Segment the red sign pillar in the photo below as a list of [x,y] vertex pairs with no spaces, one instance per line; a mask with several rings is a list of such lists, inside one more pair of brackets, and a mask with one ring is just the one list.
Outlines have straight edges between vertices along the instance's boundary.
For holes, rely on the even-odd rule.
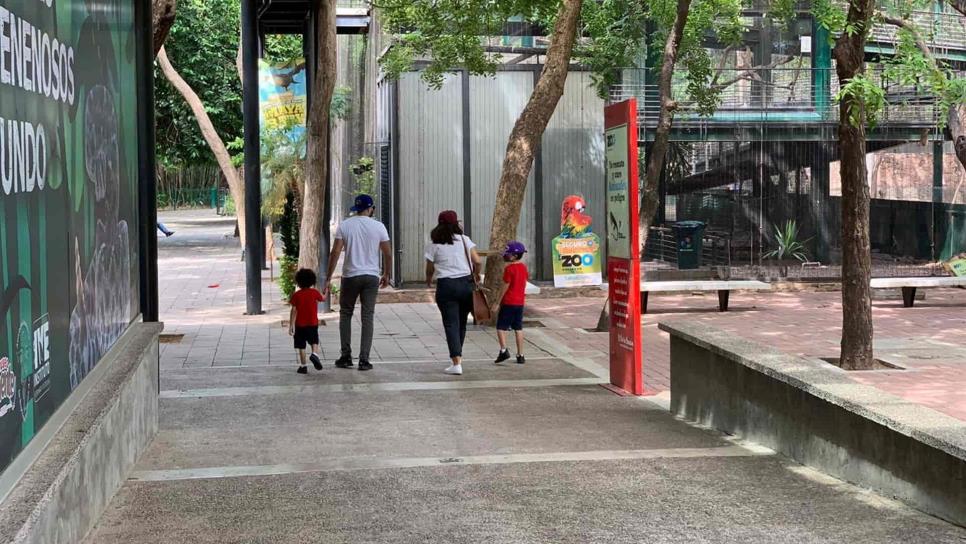
[[637,103],[634,98],[605,107],[606,179],[607,209],[607,265],[609,286],[610,322],[610,382],[612,386],[632,395],[643,395],[640,296],[639,194]]

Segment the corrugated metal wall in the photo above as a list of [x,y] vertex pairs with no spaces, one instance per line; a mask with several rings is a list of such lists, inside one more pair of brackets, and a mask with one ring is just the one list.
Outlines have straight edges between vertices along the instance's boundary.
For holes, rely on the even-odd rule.
[[[499,71],[494,78],[470,77],[467,102],[469,127],[463,128],[463,82],[460,74],[449,74],[440,92],[428,89],[416,73],[407,73],[399,80],[398,131],[399,170],[394,177],[400,196],[398,210],[400,225],[398,254],[403,282],[423,281],[423,249],[440,209],[453,209],[464,215],[463,137],[469,137],[469,171],[471,183],[470,233],[479,246],[487,246],[497,186],[508,137],[533,88],[533,71]],[[542,147],[543,191],[539,196],[534,189],[538,185],[532,174],[517,236],[533,251],[537,250],[536,221],[542,221],[544,267],[532,274],[541,279],[552,279],[550,240],[559,232],[560,205],[566,195],[580,193],[586,198],[598,232],[603,232],[604,201],[603,180],[603,103],[590,87],[590,75],[573,71],[569,76],[563,96],[545,134]]]
[[[530,72],[502,72],[493,77],[470,77],[469,93],[471,178],[472,182],[472,210],[471,235],[474,241],[482,247],[488,247],[492,216],[495,206],[495,200],[508,138],[532,91],[534,75]],[[526,199],[516,237],[532,249],[534,240],[534,197],[533,184],[534,176],[531,171]]]
[[429,90],[416,73],[406,73],[399,79],[399,143],[399,172],[396,182],[401,184],[398,211],[400,222],[400,242],[398,248],[403,281],[419,281],[424,279],[424,267],[423,250],[440,210],[452,209],[463,215],[463,143],[461,83],[459,74],[446,75],[442,88],[438,91]]
[[587,201],[589,213],[594,220],[593,228],[604,240],[606,228],[604,221],[605,211],[603,115],[604,103],[590,86],[590,73],[571,72],[566,83],[565,92],[545,132],[542,145],[543,173],[542,217],[545,242],[545,257],[541,277],[552,279],[551,247],[550,242],[560,231],[560,207],[563,199],[570,194],[582,194]]

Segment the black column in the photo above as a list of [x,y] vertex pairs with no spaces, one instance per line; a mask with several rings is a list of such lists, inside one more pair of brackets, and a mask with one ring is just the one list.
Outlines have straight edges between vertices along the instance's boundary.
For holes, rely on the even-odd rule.
[[245,258],[246,268],[246,306],[248,315],[262,314],[261,277],[262,260],[260,239],[262,236],[260,206],[260,143],[258,81],[258,67],[257,0],[242,0],[241,13],[243,64],[243,97],[245,184],[246,238]]
[[157,224],[156,192],[154,111],[154,60],[151,4],[150,0],[138,0],[135,4],[137,73],[138,157],[138,217],[140,306],[143,322],[158,322],[158,283],[156,222]]

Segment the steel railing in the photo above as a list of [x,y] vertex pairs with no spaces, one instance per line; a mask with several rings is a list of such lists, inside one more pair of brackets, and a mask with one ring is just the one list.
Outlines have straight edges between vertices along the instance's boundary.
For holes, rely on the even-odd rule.
[[[701,115],[697,103],[688,98],[684,81],[676,81],[672,98],[677,101],[676,121],[730,122],[838,121],[838,105],[834,98],[838,91],[838,81],[833,69],[813,69],[760,68],[756,69],[727,69],[720,72],[714,81],[718,88],[717,107],[711,115]],[[880,83],[886,88],[888,104],[880,117],[880,123],[903,123],[930,124],[935,122],[939,115],[932,96],[921,94],[915,88],[896,85],[882,79],[879,73]],[[638,100],[639,120],[644,126],[653,126],[657,121],[660,110],[660,95],[657,85],[643,84],[619,84],[612,87],[609,98],[613,103],[634,97]]]

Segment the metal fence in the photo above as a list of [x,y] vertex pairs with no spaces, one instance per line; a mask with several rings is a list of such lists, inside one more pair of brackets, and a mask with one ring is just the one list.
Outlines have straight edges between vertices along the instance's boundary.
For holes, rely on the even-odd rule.
[[[838,102],[834,99],[840,88],[833,68],[819,69],[774,68],[740,69],[728,68],[721,71],[711,84],[718,92],[716,111],[709,115],[702,115],[696,102],[687,98],[681,83],[675,85],[671,98],[679,102],[675,116],[676,122],[700,121],[710,123],[774,122],[785,121],[813,122],[817,121],[836,122],[839,117]],[[942,112],[938,111],[933,96],[919,92],[916,88],[891,82],[885,78],[881,67],[870,66],[870,70],[886,91],[887,105],[879,118],[879,123],[918,124],[933,125]],[[655,126],[660,112],[660,94],[657,84],[617,84],[610,89],[610,100],[614,102],[634,98],[638,100],[639,121],[644,126]]]

